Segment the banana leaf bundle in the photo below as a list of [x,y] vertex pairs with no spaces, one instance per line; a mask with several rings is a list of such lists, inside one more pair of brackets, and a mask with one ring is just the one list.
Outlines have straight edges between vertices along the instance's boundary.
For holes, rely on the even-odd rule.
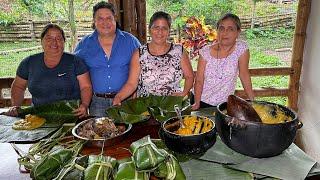
[[83,145],[83,142],[79,142],[74,145],[72,149],[67,149],[61,146],[60,145],[58,149],[53,149],[52,151],[48,153],[42,158],[37,162],[35,164],[32,168],[30,173],[30,177],[37,180],[38,178],[39,180],[46,179],[52,179],[57,176],[61,169],[67,164],[68,164],[73,157],[77,156]]
[[141,139],[134,142],[130,145],[130,151],[132,154],[133,161],[135,165],[137,171],[151,171],[155,169],[166,159],[168,155],[164,152],[158,149],[155,144],[151,141],[150,136],[146,136]]
[[179,163],[175,157],[173,155],[169,154],[167,159],[160,164],[158,168],[154,171],[154,175],[159,178],[169,180],[185,180],[186,178],[186,177]]
[[47,127],[53,127],[60,126],[64,123],[75,123],[78,118],[71,112],[74,110],[78,108],[81,101],[77,100],[64,100],[62,101],[58,101],[53,103],[35,106],[31,106],[22,108],[19,110],[18,115],[19,117],[23,118],[28,114],[36,115],[38,116],[46,119],[46,123],[42,126]]
[[115,178],[115,180],[129,179],[134,180],[149,180],[150,176],[150,173],[148,172],[140,172],[136,170],[135,165],[131,158],[129,158],[128,161],[125,161],[119,164],[117,172]]
[[182,115],[186,115],[191,113],[191,108],[189,99],[187,97],[173,96],[159,96],[149,95],[151,96],[133,99],[123,102],[121,106],[114,106],[107,109],[107,115],[116,120],[122,122],[127,122],[133,124],[138,122],[142,122],[148,120],[151,116],[161,122],[170,118],[177,115],[174,110],[174,105],[178,105],[181,110],[182,108]]
[[75,157],[70,164],[67,164],[60,172],[56,178],[53,179],[55,180],[80,180],[84,179],[84,171],[87,167],[88,161],[89,156],[84,156],[80,157]]
[[117,164],[117,160],[114,158],[107,156],[107,157],[102,154],[98,155],[90,155],[88,161],[88,167],[85,169],[84,174],[84,180],[106,180],[113,179],[114,175],[114,170]]

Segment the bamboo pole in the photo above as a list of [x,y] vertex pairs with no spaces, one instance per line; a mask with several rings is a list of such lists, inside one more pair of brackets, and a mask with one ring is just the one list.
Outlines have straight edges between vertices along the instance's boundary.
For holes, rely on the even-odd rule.
[[289,91],[288,101],[289,107],[297,111],[298,109],[297,103],[298,105],[299,85],[301,72],[303,61],[303,56],[305,41],[307,25],[309,16],[311,9],[311,0],[299,0],[297,15],[296,25],[293,44],[293,52],[291,62],[294,73],[290,75],[289,85],[290,93]]

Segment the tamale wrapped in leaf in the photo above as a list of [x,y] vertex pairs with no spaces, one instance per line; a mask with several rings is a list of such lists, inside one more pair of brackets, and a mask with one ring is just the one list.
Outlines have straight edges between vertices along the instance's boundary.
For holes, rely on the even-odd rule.
[[138,172],[135,167],[134,163],[130,158],[129,160],[131,161],[122,162],[124,163],[119,164],[118,170],[115,177],[115,180],[129,179],[132,180],[149,180],[150,175],[149,172]]
[[132,143],[130,146],[130,151],[131,151],[136,168],[139,171],[149,171],[153,170],[159,166],[166,158],[167,154],[157,148],[155,144],[151,141],[150,136],[146,136],[141,139]]
[[160,166],[154,171],[154,175],[159,178],[163,178],[167,180],[185,180],[186,178],[186,177],[179,163],[175,157],[173,155],[169,154],[168,158],[160,164]]
[[116,167],[117,163],[116,159],[108,156],[104,156],[101,154],[99,155],[90,155],[88,161],[88,167],[85,169],[84,174],[85,175],[84,178],[86,180],[93,180],[91,179],[98,180],[104,180],[113,179],[114,175],[114,168]]
[[72,158],[73,154],[73,151],[68,149],[60,148],[51,153],[46,155],[45,157],[40,160],[40,162],[35,165],[31,170],[30,174],[31,178],[38,180],[41,180],[52,179],[58,174],[62,167],[68,163]]
[[90,156],[84,156],[82,157],[75,157],[73,161],[69,164],[66,165],[60,172],[56,178],[53,179],[55,180],[80,180],[84,179],[84,171],[88,164],[88,157]]

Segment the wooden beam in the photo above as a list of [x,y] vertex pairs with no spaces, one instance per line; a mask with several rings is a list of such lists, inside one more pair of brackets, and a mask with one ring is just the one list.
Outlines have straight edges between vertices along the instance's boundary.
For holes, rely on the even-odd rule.
[[259,68],[249,69],[250,75],[253,76],[267,76],[284,75],[292,75],[294,73],[294,69],[290,67],[273,67],[271,68]]
[[311,0],[299,0],[298,8],[297,13],[297,17],[295,31],[294,35],[293,48],[292,57],[291,61],[292,67],[295,71],[294,73],[290,75],[289,86],[290,91],[289,94],[288,99],[288,103],[289,107],[297,111],[298,109],[297,103],[298,103],[299,88],[300,86],[299,81],[300,83],[300,78],[303,61],[303,55],[305,43],[306,32],[308,21],[309,16],[311,9]]
[[[279,96],[288,96],[289,92],[289,89],[287,88],[257,88],[253,89],[253,90],[256,97],[262,97]],[[236,89],[235,94],[241,97],[246,97],[246,92],[245,94],[244,90],[237,90]]]

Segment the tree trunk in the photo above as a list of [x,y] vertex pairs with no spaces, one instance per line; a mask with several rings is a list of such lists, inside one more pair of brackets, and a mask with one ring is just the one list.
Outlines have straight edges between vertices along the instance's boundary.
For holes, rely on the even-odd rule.
[[72,52],[73,52],[74,49],[77,43],[78,38],[76,28],[74,12],[74,0],[68,0],[68,8],[69,10],[68,17],[70,28],[70,47],[69,51]]
[[251,29],[255,28],[254,27],[255,22],[256,8],[256,1],[253,1],[252,17],[251,20]]

